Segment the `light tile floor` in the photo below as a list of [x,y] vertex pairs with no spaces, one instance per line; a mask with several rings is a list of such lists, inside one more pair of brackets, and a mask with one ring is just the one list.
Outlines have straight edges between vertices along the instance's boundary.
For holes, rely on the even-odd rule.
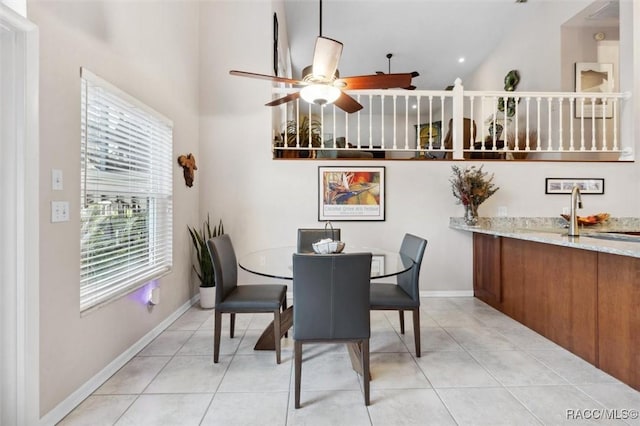
[[[276,366],[274,352],[255,352],[253,347],[260,333],[271,320],[271,315],[237,315],[235,339],[228,338],[228,324],[223,329],[220,363],[212,363],[213,312],[194,306],[159,336],[64,419],[59,425],[226,425],[523,425],[592,424],[639,425],[640,393],[625,385],[501,313],[474,298],[430,298],[422,300],[421,315],[422,358],[415,357],[410,316],[406,317],[407,333],[400,335],[397,312],[371,312],[371,406],[364,406],[361,379],[351,368],[348,354],[343,345],[305,345],[302,375],[302,409],[293,409],[293,383],[292,338],[284,339],[282,364]],[[615,418],[593,420],[604,415]]]

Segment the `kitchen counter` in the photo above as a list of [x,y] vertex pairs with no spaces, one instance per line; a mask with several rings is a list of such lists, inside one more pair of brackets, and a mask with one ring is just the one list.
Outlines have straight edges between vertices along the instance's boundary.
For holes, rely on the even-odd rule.
[[640,218],[610,218],[606,223],[589,226],[580,226],[580,236],[570,238],[567,234],[566,221],[561,218],[539,217],[500,217],[480,218],[478,226],[469,226],[465,224],[463,218],[451,217],[449,227],[453,229],[543,243],[606,253],[640,258],[640,236],[635,235],[615,234],[615,232],[627,232],[640,231]]
[[470,232],[473,237],[473,280],[474,296],[634,388],[640,391],[640,281],[640,235],[607,234],[611,232],[636,232],[640,230],[640,218],[610,218],[607,223],[581,228],[579,237],[568,237],[565,220],[560,218],[526,218],[481,218],[479,226],[467,226],[461,218],[450,218],[450,228]]

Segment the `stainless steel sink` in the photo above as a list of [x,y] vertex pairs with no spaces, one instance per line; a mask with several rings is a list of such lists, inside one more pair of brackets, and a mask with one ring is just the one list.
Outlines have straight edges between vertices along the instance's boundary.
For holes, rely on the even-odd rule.
[[551,227],[523,227],[521,228],[515,228],[520,232],[545,233],[560,234],[564,234],[568,233],[566,228]]
[[610,240],[615,241],[636,242],[640,242],[640,232],[634,231],[610,231],[606,232],[599,232],[583,233],[582,235],[586,237],[600,239]]

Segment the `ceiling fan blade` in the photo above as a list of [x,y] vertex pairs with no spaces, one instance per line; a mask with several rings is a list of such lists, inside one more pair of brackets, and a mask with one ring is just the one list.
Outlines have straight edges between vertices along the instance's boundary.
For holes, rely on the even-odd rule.
[[240,71],[236,70],[232,70],[228,73],[235,76],[248,77],[250,78],[267,80],[275,82],[284,83],[295,85],[304,85],[305,83],[299,80],[296,80],[284,77],[280,77],[250,72]]
[[325,37],[318,37],[316,41],[313,60],[313,76],[320,79],[329,80],[333,78],[336,72],[343,48],[343,44],[341,42]]
[[364,107],[350,96],[343,92],[339,95],[341,96],[333,103],[338,107],[348,113],[352,113],[360,110]]
[[294,100],[298,99],[300,96],[300,92],[295,92],[281,98],[272,101],[264,105],[267,106],[276,106]]
[[[401,73],[399,74],[386,74],[368,75],[348,77],[342,78],[337,81],[335,85],[345,90],[372,89],[379,89],[402,88],[407,87],[411,85],[412,73]],[[344,88],[340,85],[344,83]]]

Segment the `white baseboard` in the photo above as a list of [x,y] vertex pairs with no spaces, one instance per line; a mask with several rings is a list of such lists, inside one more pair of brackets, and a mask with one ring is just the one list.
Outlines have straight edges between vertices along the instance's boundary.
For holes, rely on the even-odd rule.
[[443,297],[473,297],[474,293],[473,290],[462,290],[440,291],[432,291],[426,290],[428,291],[420,291],[420,297],[430,298]]
[[150,331],[133,345],[120,355],[93,377],[40,419],[39,426],[48,426],[56,424],[96,390],[138,353],[173,323],[177,319],[199,300],[199,294],[197,294],[181,306],[168,317]]

